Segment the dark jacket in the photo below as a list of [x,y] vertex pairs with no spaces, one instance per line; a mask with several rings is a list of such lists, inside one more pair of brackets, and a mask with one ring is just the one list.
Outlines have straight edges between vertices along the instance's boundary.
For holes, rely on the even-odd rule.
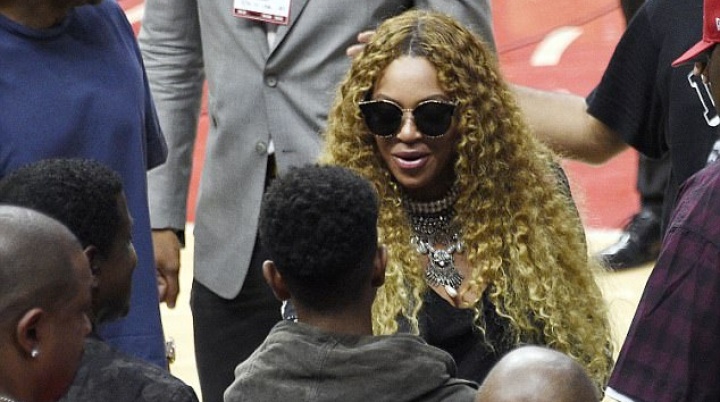
[[473,401],[477,391],[477,384],[455,378],[456,365],[448,353],[426,344],[420,337],[403,334],[387,336],[353,336],[325,333],[314,327],[289,321],[282,321],[275,326],[263,344],[244,362],[235,369],[235,380],[225,393],[225,402],[256,401],[344,401],[348,402],[411,401]]
[[100,339],[90,337],[86,340],[84,353],[80,367],[73,383],[61,402],[198,402],[198,398],[192,388],[173,376],[166,370],[147,362],[131,357],[113,349]]

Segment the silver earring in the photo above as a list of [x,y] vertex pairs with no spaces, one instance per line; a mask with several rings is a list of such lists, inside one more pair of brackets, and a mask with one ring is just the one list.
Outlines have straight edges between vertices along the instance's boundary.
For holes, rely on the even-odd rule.
[[32,358],[36,358],[38,357],[40,353],[38,349],[34,348],[33,348],[30,353],[30,354]]

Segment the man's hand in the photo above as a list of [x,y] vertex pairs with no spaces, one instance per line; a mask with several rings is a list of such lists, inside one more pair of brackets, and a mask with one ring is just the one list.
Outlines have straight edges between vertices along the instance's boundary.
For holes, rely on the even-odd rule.
[[158,284],[159,302],[165,302],[168,308],[174,308],[175,306],[179,291],[180,250],[181,246],[176,234],[172,229],[160,229],[152,231],[152,235]]
[[365,31],[358,34],[357,38],[358,44],[353,45],[349,46],[346,50],[346,56],[353,58],[360,54],[365,46],[373,36],[375,33],[374,29],[373,30]]

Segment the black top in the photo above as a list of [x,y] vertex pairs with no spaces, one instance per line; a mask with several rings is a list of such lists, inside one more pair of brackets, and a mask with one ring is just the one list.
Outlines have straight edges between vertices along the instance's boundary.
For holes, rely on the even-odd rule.
[[507,334],[507,320],[497,315],[494,306],[485,296],[483,302],[483,313],[486,324],[486,331],[485,335],[477,329],[473,323],[474,310],[456,308],[449,303],[432,290],[428,290],[424,298],[424,304],[418,316],[420,334],[429,344],[447,351],[454,358],[458,368],[457,377],[481,383],[493,365],[507,352],[513,348],[512,340]]

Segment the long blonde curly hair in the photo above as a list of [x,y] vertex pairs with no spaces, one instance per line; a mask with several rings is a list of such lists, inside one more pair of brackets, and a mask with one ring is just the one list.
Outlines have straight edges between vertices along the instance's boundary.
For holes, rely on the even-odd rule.
[[[373,307],[374,330],[380,335],[398,331],[398,317],[404,316],[418,334],[418,314],[428,287],[424,278],[424,265],[419,254],[409,242],[413,232],[401,200],[401,190],[379,156],[373,136],[366,127],[358,107],[392,61],[403,56],[426,58],[437,70],[439,84],[449,98],[458,102],[455,126],[460,136],[454,166],[460,194],[455,204],[455,220],[460,226],[472,275],[468,278],[470,289],[483,290],[499,315],[507,319],[513,344],[539,343],[571,355],[583,365],[599,386],[604,386],[612,365],[612,346],[606,306],[593,276],[592,260],[588,259],[583,228],[567,191],[559,184],[556,157],[530,134],[511,93],[499,74],[494,56],[479,38],[448,16],[428,11],[409,11],[384,22],[353,64],[340,86],[329,116],[322,162],[346,166],[360,173],[374,184],[381,200],[379,223],[381,242],[387,246],[390,255],[385,284],[379,291]],[[482,294],[470,306],[475,312],[475,325],[484,332]]]

